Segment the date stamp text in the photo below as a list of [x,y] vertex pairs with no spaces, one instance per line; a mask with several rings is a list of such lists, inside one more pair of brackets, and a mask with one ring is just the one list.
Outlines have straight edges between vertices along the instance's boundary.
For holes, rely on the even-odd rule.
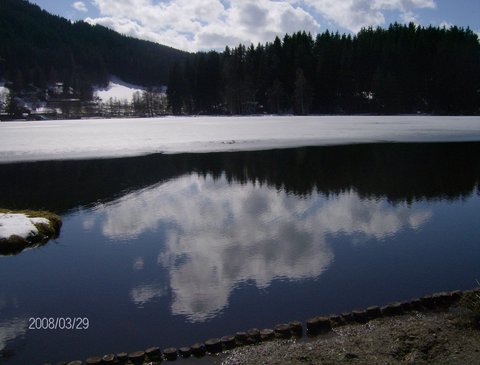
[[90,325],[90,320],[86,317],[30,317],[28,320],[29,325],[28,328],[30,330],[87,330]]

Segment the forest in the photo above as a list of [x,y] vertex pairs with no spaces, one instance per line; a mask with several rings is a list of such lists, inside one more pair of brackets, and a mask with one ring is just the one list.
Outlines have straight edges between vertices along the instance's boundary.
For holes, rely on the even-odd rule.
[[225,48],[224,52],[203,52],[197,53],[180,64],[174,64],[169,73],[167,96],[173,114],[240,114],[263,113],[326,114],[362,113],[394,114],[401,113],[456,114],[478,114],[480,110],[480,44],[476,34],[467,28],[422,27],[412,23],[407,25],[393,24],[386,28],[365,28],[355,35],[324,32],[315,37],[304,32],[278,37],[271,43]]
[[72,22],[62,17],[50,14],[36,5],[23,0],[0,0],[0,78],[12,82],[13,91],[20,91],[31,85],[44,89],[49,85],[60,82],[76,91],[76,96],[86,99],[91,98],[92,85],[106,86],[112,74],[126,82],[147,86],[166,85],[169,70],[172,64],[189,57],[189,53],[155,43],[125,36],[99,25],[94,26],[82,21]]
[[[279,37],[265,44],[245,45],[215,51],[188,53],[158,44],[125,36],[101,26],[93,26],[82,21],[74,22],[51,14],[24,0],[0,0],[0,82],[4,81],[11,92],[8,99],[0,97],[0,112],[19,115],[22,111],[15,105],[15,95],[34,94],[37,102],[63,103],[64,116],[137,116],[217,114],[227,115],[258,114],[404,114],[418,113],[471,115],[480,113],[480,43],[476,33],[467,28],[393,24],[386,28],[365,28],[356,34],[341,34],[327,31],[314,35],[301,31]],[[145,92],[128,101],[112,100],[102,105],[94,100],[94,86],[106,86],[112,75],[126,82],[146,87]],[[58,83],[62,84],[63,92],[55,93],[51,88]],[[158,91],[167,85],[167,96]]]

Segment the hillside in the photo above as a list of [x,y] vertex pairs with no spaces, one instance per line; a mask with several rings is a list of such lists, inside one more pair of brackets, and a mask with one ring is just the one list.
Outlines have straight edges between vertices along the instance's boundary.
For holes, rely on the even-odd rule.
[[172,64],[183,60],[188,57],[188,53],[158,44],[125,36],[99,25],[93,26],[81,21],[73,23],[64,18],[50,14],[39,7],[23,0],[0,0],[0,78],[14,82],[14,88],[19,90],[30,84],[42,88],[48,83],[62,82],[77,90],[89,87],[93,84],[107,84],[109,75],[115,75],[127,82],[144,86],[166,84],[169,69]]

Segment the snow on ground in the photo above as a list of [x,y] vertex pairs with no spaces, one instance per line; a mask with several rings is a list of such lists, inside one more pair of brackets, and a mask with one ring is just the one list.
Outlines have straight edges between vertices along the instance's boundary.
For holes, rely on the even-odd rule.
[[0,213],[0,239],[7,239],[13,235],[17,235],[26,239],[27,237],[38,234],[38,230],[34,224],[49,224],[48,219],[44,218],[29,218],[24,214],[4,213]]
[[458,141],[480,141],[480,117],[395,116],[317,116],[295,117],[291,116],[215,117],[173,117],[142,119],[99,119],[62,121],[6,122],[0,123],[0,162],[117,157],[131,156],[162,152],[169,153],[255,150],[292,147],[377,142],[435,142]]
[[9,94],[9,89],[5,87],[5,82],[1,81],[0,82],[0,101],[2,101],[2,98]]
[[127,83],[120,80],[121,79],[113,78],[112,79],[107,87],[108,88],[96,89],[95,93],[103,102],[107,102],[110,98],[119,100],[120,101],[126,100],[129,102],[131,102],[134,92],[141,92],[145,89],[143,87]]

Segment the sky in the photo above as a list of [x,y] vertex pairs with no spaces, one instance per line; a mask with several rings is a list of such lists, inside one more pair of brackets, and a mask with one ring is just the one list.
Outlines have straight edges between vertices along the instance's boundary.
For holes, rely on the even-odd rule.
[[470,28],[480,36],[480,0],[474,0],[29,0],[49,12],[73,20],[84,20],[92,24],[100,24],[127,35],[156,42],[187,51],[194,51],[216,49],[221,50],[227,46],[236,46],[241,43],[245,45],[272,42],[277,35],[282,37],[286,34],[302,30],[310,32],[314,35],[328,30],[343,33],[355,33],[365,26],[386,26],[394,22],[404,23],[413,22],[419,25],[450,26],[455,25]]

